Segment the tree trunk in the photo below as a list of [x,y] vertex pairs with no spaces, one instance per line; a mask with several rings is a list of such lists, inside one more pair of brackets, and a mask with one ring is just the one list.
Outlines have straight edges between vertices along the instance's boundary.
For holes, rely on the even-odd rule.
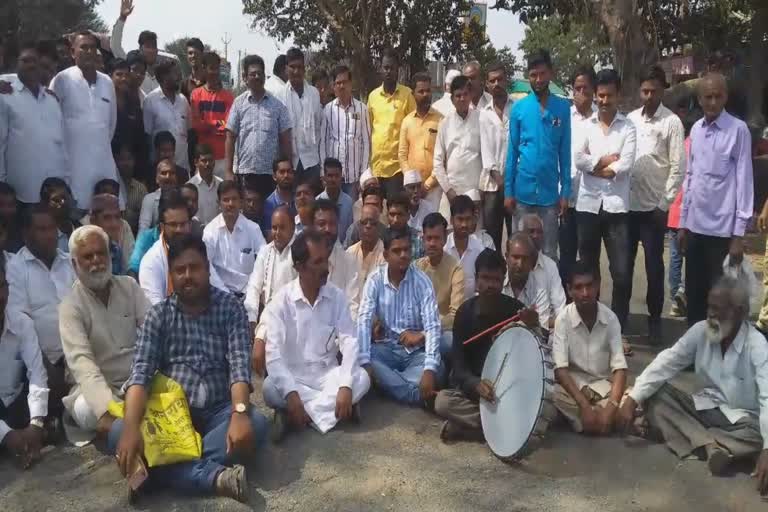
[[641,73],[645,67],[658,62],[659,52],[655,42],[643,27],[643,19],[638,13],[637,0],[593,0],[599,16],[607,32],[609,40],[614,52],[616,68],[622,78],[621,109],[627,111],[638,105],[638,92]]
[[768,60],[768,44],[765,40],[768,36],[768,6],[764,5],[758,7],[755,1],[755,10],[752,20],[751,33],[752,31],[750,56],[751,60],[751,73],[748,92],[749,120],[761,120],[764,124],[767,120],[765,98],[768,86],[768,74],[765,69],[765,64]]

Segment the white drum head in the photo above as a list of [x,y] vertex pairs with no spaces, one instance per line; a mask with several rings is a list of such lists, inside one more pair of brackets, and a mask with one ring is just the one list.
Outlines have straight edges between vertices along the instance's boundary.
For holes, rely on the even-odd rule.
[[[480,399],[480,408],[483,431],[487,442],[493,453],[501,458],[513,458],[523,449],[531,435],[539,415],[545,389],[545,373],[541,350],[537,338],[529,331],[522,327],[513,327],[503,333],[496,339],[489,352],[483,367],[482,378],[493,382],[499,376],[495,390],[497,399],[495,405]],[[499,375],[499,371],[506,355],[506,362]]]

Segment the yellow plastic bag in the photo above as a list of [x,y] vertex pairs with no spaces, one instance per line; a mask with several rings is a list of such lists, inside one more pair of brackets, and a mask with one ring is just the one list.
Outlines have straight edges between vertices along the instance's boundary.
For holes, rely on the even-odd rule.
[[[202,453],[202,439],[194,428],[183,388],[174,380],[159,373],[153,377],[150,387],[145,415],[141,425],[141,431],[144,443],[144,455],[149,467],[173,464],[199,459]],[[108,412],[118,418],[124,418],[124,402],[111,401],[108,406]]]

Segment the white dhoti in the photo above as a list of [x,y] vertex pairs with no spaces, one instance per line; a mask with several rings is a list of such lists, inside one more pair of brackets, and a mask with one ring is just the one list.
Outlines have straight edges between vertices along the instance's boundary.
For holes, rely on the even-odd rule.
[[[308,375],[295,376],[296,390],[304,405],[305,411],[311,419],[315,428],[323,434],[332,429],[338,422],[335,413],[337,397],[341,382],[340,373],[341,366],[336,366],[323,371],[315,371]],[[286,399],[287,392],[276,387],[275,380],[268,376],[265,380],[263,386],[263,392],[265,403],[275,409],[285,409],[287,404]],[[371,383],[368,373],[357,365],[352,374],[352,401],[354,405],[360,401],[370,388]]]

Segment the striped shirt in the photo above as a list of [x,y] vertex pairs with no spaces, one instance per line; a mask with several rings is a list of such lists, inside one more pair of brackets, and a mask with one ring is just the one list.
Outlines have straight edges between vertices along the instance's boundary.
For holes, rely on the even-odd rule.
[[135,179],[131,178],[129,182],[125,184],[127,200],[124,217],[134,233],[138,233],[139,218],[144,197],[148,194],[146,186],[142,183]]
[[400,335],[405,331],[423,332],[426,338],[425,349],[425,370],[437,371],[441,362],[439,348],[441,333],[441,323],[434,289],[430,278],[423,272],[412,265],[408,269],[404,278],[397,288],[391,283],[388,276],[388,263],[378,267],[370,274],[364,287],[362,299],[358,312],[358,338],[360,345],[359,361],[362,366],[371,362],[371,342],[374,316],[383,324],[386,342],[397,343]]
[[236,136],[236,159],[238,163],[236,173],[241,174],[272,174],[272,166],[274,159],[278,156],[280,134],[292,128],[291,121],[288,110],[284,104],[266,91],[260,100],[254,98],[252,92],[248,90],[236,98],[230,110],[226,129]]
[[320,154],[321,164],[328,157],[336,158],[341,162],[343,170],[343,182],[349,184],[358,182],[361,175],[369,165],[371,145],[371,132],[368,111],[365,105],[352,97],[351,104],[347,107],[342,106],[337,98],[324,107],[320,146]]

